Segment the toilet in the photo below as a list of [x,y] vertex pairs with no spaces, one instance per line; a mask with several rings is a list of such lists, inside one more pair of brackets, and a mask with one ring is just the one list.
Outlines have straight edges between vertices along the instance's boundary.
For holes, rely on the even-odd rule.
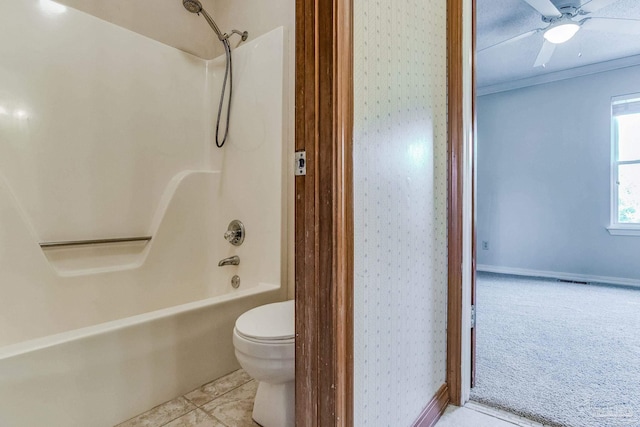
[[237,359],[244,370],[253,378],[259,382],[252,415],[254,421],[264,427],[295,427],[295,383],[294,379],[295,357],[295,329],[294,312],[295,302],[291,300],[283,302],[269,304],[257,307],[246,312],[237,319],[233,333],[233,342]]

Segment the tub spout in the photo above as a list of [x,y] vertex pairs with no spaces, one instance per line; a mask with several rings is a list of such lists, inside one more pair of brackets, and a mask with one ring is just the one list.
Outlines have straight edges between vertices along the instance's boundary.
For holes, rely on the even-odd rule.
[[240,260],[239,256],[235,255],[237,256],[232,256],[221,260],[220,262],[219,260],[218,266],[234,265],[238,265],[240,264]]

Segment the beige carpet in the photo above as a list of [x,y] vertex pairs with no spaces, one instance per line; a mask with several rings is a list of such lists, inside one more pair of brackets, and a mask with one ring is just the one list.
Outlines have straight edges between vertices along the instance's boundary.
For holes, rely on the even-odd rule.
[[552,426],[591,427],[640,427],[640,289],[566,283],[551,280],[479,273],[477,289],[477,370],[476,385],[471,394],[472,400],[512,412]]

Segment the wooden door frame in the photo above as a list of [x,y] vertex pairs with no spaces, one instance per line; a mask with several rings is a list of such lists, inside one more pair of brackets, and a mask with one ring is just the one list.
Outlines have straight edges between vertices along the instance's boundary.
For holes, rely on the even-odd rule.
[[462,192],[463,188],[462,169],[464,130],[462,125],[463,119],[463,71],[462,66],[463,0],[448,0],[447,17],[447,53],[448,119],[447,123],[448,129],[448,269],[447,354],[447,368],[446,381],[449,391],[449,400],[456,405],[461,401],[462,368],[461,349],[462,322],[461,311],[463,297],[462,290],[462,248],[463,244],[462,233],[463,220],[462,209],[463,203]]
[[[475,274],[475,231],[473,185],[474,187],[474,172],[472,161],[475,155],[473,144],[475,132],[473,124],[475,120],[475,33],[474,29],[475,13],[475,0],[448,0],[447,18],[448,114],[448,283],[447,342],[447,371],[446,382],[448,386],[450,403],[463,406],[467,397],[466,389],[472,381],[472,367],[469,363],[469,353],[474,337],[466,328],[470,328],[470,306],[473,296],[467,280],[473,281]],[[467,106],[464,89],[469,67],[471,82],[467,82],[471,98],[470,108]],[[470,5],[471,24],[470,28],[465,25],[464,13]],[[466,36],[471,36],[470,46],[466,46],[464,42]],[[469,240],[465,242],[465,227],[470,233]]]
[[295,217],[296,365],[296,426],[353,426],[353,202],[352,191],[353,63],[352,0],[296,0],[296,96],[295,143],[296,151],[306,150],[307,175],[295,177]]
[[[307,175],[296,177],[295,188],[296,384],[296,426],[353,426],[353,180],[352,176],[353,90],[353,0],[296,0],[296,92],[295,151],[306,151]],[[463,45],[463,0],[447,0],[448,110],[448,312],[446,382],[449,393],[447,400],[455,404],[462,404],[462,378],[463,276],[463,205],[465,130],[463,79],[464,56]]]

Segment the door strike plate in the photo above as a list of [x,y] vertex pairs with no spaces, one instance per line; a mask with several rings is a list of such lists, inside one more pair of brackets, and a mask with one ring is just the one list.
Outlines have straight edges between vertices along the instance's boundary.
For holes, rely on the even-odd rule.
[[295,172],[295,176],[302,176],[306,175],[306,151],[297,151],[299,152],[295,152],[295,164],[294,168]]

